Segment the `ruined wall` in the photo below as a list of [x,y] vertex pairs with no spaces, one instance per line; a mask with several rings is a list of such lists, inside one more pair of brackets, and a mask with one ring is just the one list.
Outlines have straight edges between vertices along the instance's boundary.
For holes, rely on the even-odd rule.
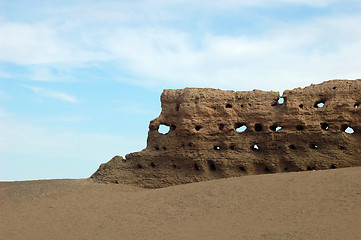
[[[199,89],[189,88],[177,90],[164,90],[161,97],[162,111],[159,117],[150,122],[147,146],[144,150],[126,155],[125,159],[117,156],[107,163],[102,165],[91,177],[102,182],[126,183],[146,187],[162,187],[172,185],[220,178],[269,173],[325,169],[355,166],[361,166],[361,80],[332,80],[321,84],[285,91],[281,99],[278,92],[268,92],[256,90],[247,92],[224,91],[213,89]],[[165,134],[158,132],[160,125],[169,126],[170,130]]]

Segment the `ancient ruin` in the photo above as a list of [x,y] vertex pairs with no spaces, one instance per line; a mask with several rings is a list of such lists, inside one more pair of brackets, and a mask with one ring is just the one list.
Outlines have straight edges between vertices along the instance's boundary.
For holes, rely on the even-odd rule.
[[[102,165],[91,177],[102,182],[130,184],[150,188],[155,188],[214,179],[258,174],[284,172],[314,170],[361,166],[361,79],[357,80],[334,80],[315,85],[285,91],[281,97],[279,92],[251,91],[225,91],[213,89],[202,89],[188,88],[177,90],[164,90],[161,97],[162,109],[160,116],[150,122],[146,149],[122,157],[116,156],[107,163]],[[160,132],[163,127],[169,128],[167,132]]]

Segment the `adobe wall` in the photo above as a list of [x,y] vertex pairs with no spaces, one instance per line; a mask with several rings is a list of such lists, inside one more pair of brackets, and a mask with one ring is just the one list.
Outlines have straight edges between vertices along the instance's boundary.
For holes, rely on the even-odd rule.
[[[361,166],[361,80],[334,80],[307,87],[284,91],[281,103],[279,92],[251,91],[225,91],[213,89],[201,89],[189,88],[177,90],[164,90],[161,97],[162,109],[160,116],[150,122],[146,149],[126,155],[125,159],[119,156],[115,157],[106,164],[102,164],[91,177],[102,182],[123,183],[153,188],[220,178],[269,173],[326,169],[356,166]],[[158,132],[159,125],[170,126],[169,132],[165,134]]]

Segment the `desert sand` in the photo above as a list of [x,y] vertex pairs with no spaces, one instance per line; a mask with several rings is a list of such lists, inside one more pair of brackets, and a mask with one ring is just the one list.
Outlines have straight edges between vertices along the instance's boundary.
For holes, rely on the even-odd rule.
[[94,239],[301,239],[361,239],[361,167],[317,171],[297,172],[257,175],[223,179],[180,185],[157,189],[145,189],[128,185],[96,183],[89,179],[65,180],[48,180],[0,183],[0,240],[7,240]]

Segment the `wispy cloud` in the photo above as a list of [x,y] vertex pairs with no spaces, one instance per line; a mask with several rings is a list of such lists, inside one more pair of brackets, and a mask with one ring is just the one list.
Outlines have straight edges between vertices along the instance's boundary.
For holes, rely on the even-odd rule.
[[59,100],[66,102],[73,103],[77,103],[80,101],[75,97],[73,96],[63,92],[51,90],[51,89],[44,88],[32,86],[22,85],[25,87],[31,90],[36,94],[42,97],[51,98]]
[[[208,9],[201,14],[213,14],[220,18],[219,7],[230,9],[238,8],[244,11],[243,6],[255,9],[256,15],[268,10],[288,5],[299,5],[319,8],[340,4],[341,0],[324,0],[320,1],[302,0],[293,1],[289,0],[223,1],[206,1],[170,1],[158,0],[150,2],[145,1],[123,2],[109,1],[102,3],[91,1],[85,4],[81,1],[69,7],[48,9],[45,20],[33,23],[9,22],[0,22],[0,50],[0,60],[19,64],[35,66],[31,76],[33,80],[48,81],[69,79],[73,70],[91,63],[101,64],[114,66],[114,72],[120,69],[131,74],[133,78],[120,78],[125,82],[146,87],[167,88],[179,88],[187,86],[229,88],[248,90],[253,88],[282,90],[335,78],[358,78],[361,53],[361,29],[357,26],[361,19],[360,14],[347,14],[337,13],[308,18],[294,22],[274,19],[269,24],[267,16],[262,21],[268,26],[251,35],[240,32],[234,34],[211,31],[212,26],[201,26],[208,21],[192,16],[197,33],[186,27],[183,14],[186,8],[195,12],[202,8]],[[72,102],[77,100],[73,97],[55,92],[45,93],[41,90],[36,90],[39,94]],[[67,66],[63,72],[55,77],[51,67],[58,64],[62,64]],[[116,74],[110,74],[108,78],[117,79]],[[346,3],[358,3],[353,0]],[[88,14],[77,14],[81,12]]]
[[[361,29],[356,26],[361,20],[360,16],[325,18],[316,19],[297,25],[274,27],[261,35],[253,36],[232,36],[208,34],[203,36],[200,46],[195,46],[191,35],[166,29],[159,29],[155,32],[151,29],[123,30],[115,33],[106,40],[105,44],[119,60],[140,77],[160,86],[182,87],[186,86],[234,88],[246,89],[246,85],[250,88],[271,89],[296,87],[333,78],[348,78],[353,79],[359,77],[360,72],[357,66],[361,59]],[[277,81],[278,87],[273,83]]]
[[[13,22],[0,22],[0,51],[0,61],[4,61],[19,64],[36,64],[69,63],[75,64],[95,60],[102,60],[106,59],[106,53],[87,49],[83,39],[79,35],[72,39],[68,39],[69,35],[62,27],[61,25],[54,25],[50,23],[36,23],[32,24]],[[79,41],[74,40],[79,38]]]
[[212,0],[208,1],[196,0],[189,0],[183,1],[185,0],[169,1],[160,0],[155,2],[159,4],[166,5],[177,4],[182,5],[186,4],[187,5],[191,5],[195,7],[220,9],[240,7],[282,7],[286,5],[304,6],[317,7],[325,7],[332,4],[339,3],[356,3],[358,0],[348,0],[344,1],[340,0],[321,0],[317,1],[309,0],[241,0],[243,1],[235,0],[222,1]]
[[28,67],[28,68],[30,72],[30,79],[37,81],[48,82],[74,82],[76,81],[72,75],[71,74],[71,70],[69,71],[68,67],[64,67],[60,65],[60,64],[56,66],[46,64],[44,65],[32,65]]

